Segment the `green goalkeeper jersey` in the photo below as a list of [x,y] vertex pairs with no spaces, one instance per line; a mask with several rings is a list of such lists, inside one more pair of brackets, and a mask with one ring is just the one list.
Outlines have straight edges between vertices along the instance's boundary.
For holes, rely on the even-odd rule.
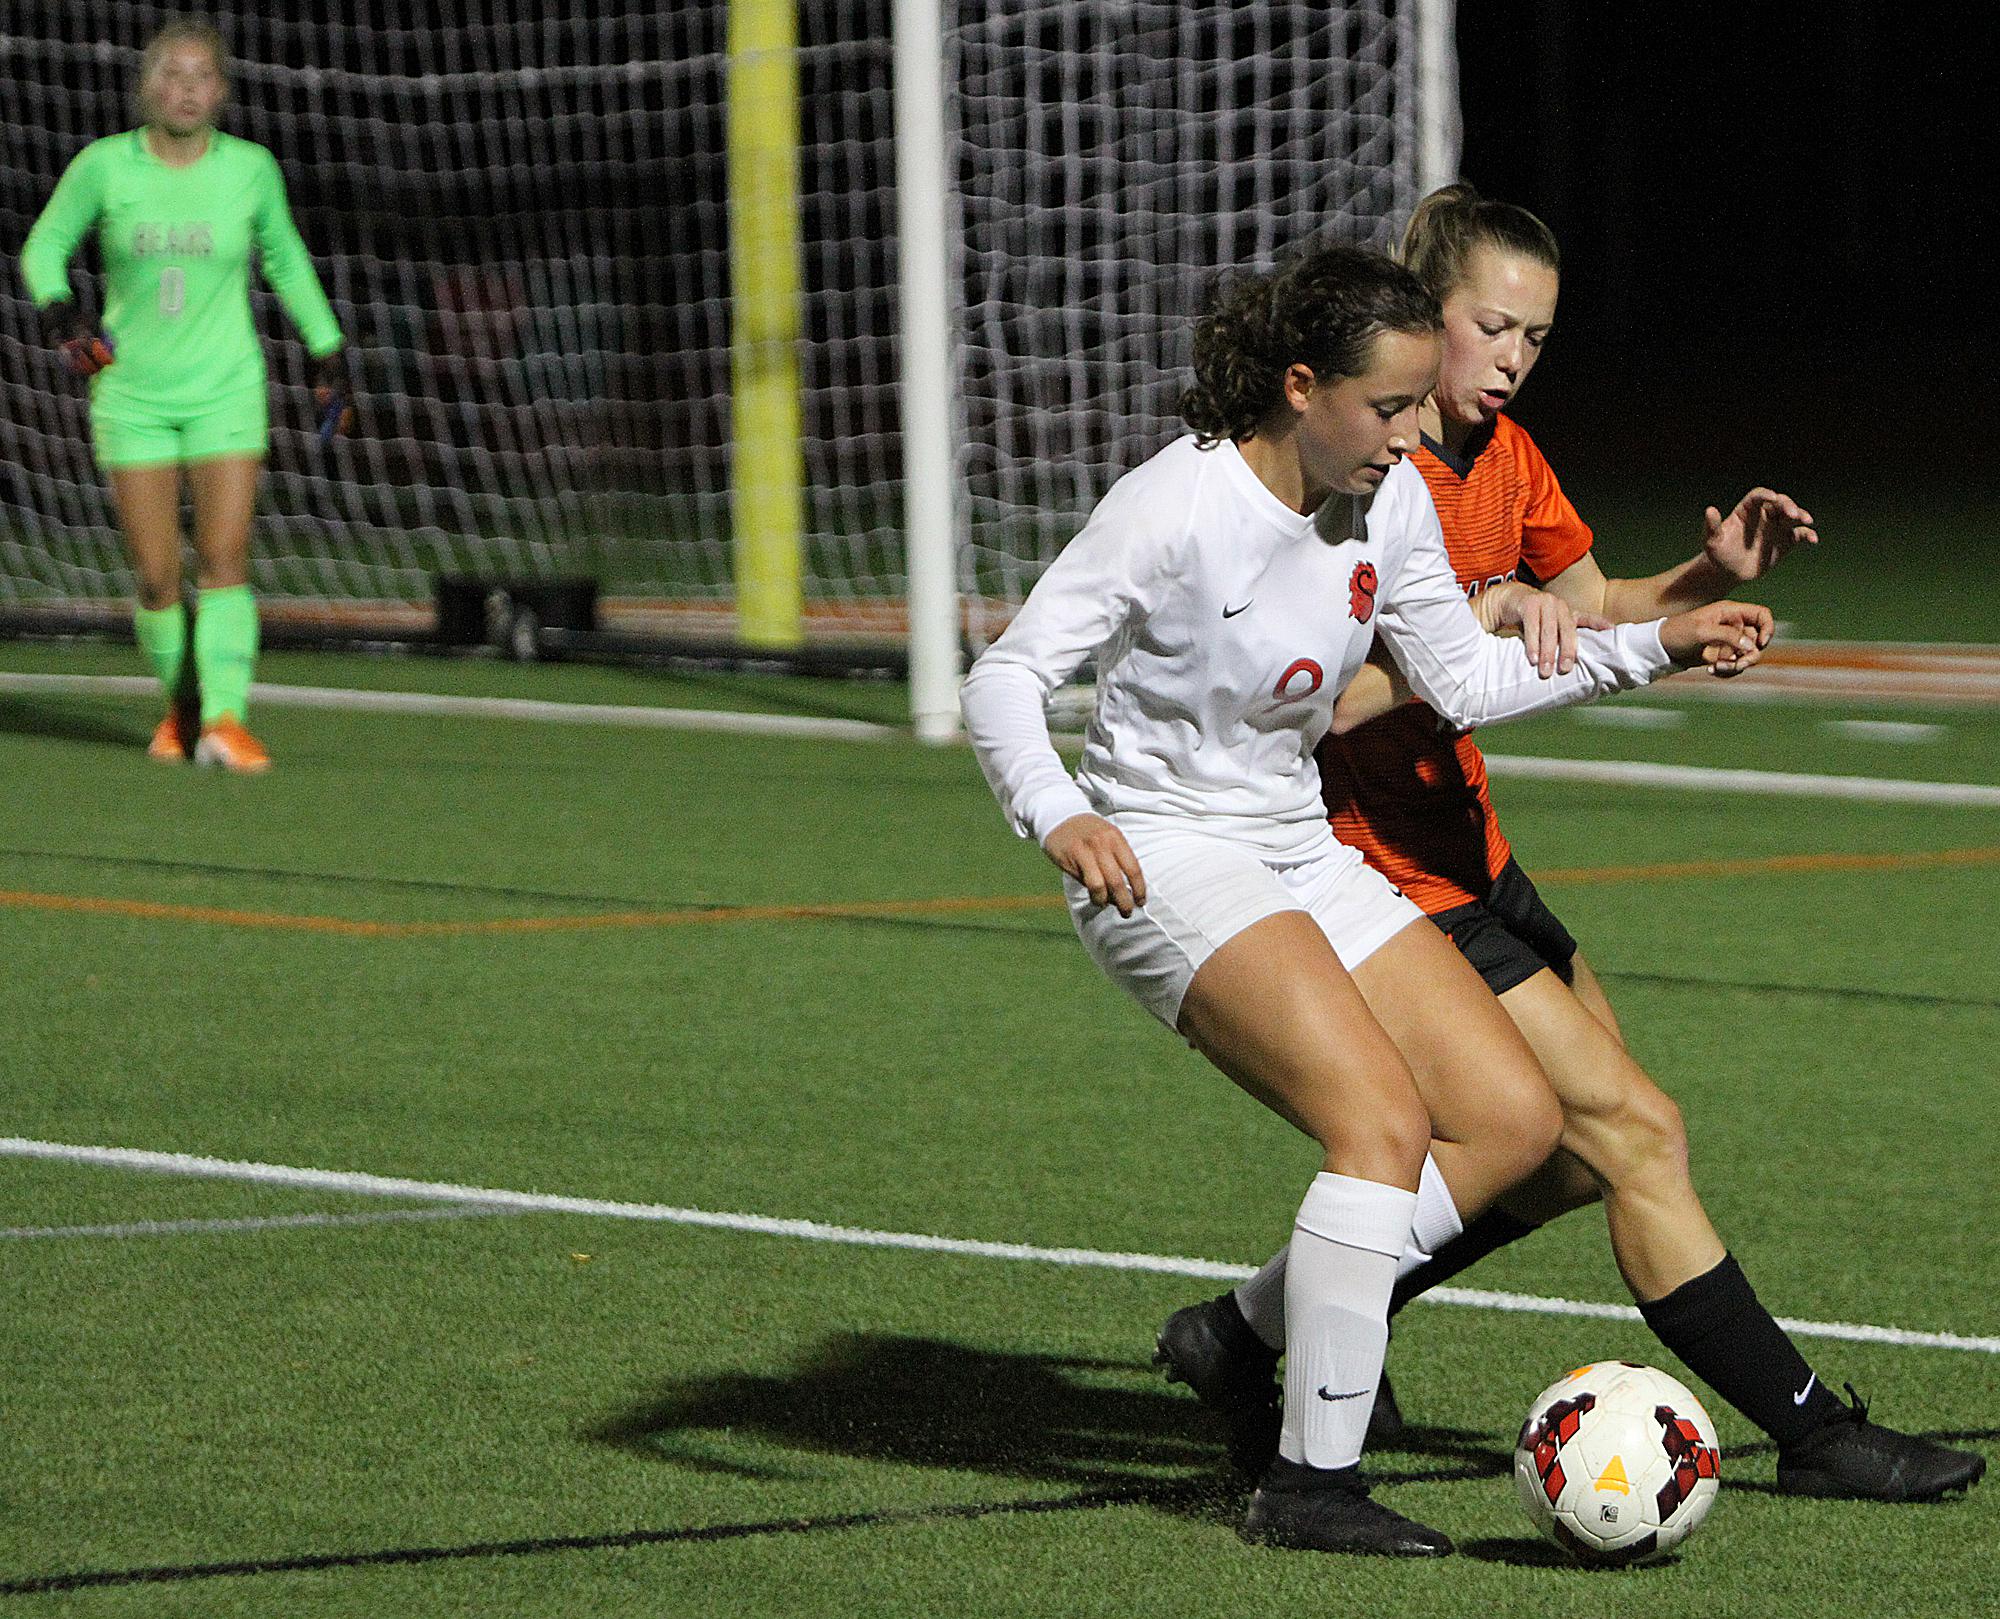
[[93,404],[98,410],[127,398],[154,410],[200,410],[230,391],[262,386],[266,372],[248,297],[248,264],[254,245],[265,277],[316,357],[341,347],[340,331],[292,218],[277,162],[264,146],[214,130],[204,155],[185,167],[166,164],[151,152],[140,129],[96,140],[72,160],[24,245],[20,265],[32,299],[39,307],[69,295],[67,264],[85,233],[96,226],[107,285],[102,327],[115,345],[115,361],[93,380]]

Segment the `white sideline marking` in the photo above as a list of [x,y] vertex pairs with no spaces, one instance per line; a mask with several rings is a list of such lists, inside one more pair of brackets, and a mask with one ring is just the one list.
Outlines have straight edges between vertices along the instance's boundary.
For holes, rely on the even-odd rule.
[[[815,1221],[526,1192],[153,1151],[0,1137],[0,1155],[359,1194],[447,1201],[453,1203],[687,1225],[862,1246],[906,1249],[964,1256],[1159,1273],[1233,1282],[1253,1275],[1258,1267],[1196,1258],[992,1242],[834,1225]],[[1779,1318],[1781,1327],[1803,1336],[2000,1354],[2000,1339],[1863,1324]],[[1421,1297],[1430,1302],[1512,1311],[1624,1320],[1641,1319],[1635,1307],[1439,1286]]]
[[[298,686],[256,683],[251,696],[263,705],[413,714],[428,717],[459,717],[855,740],[882,740],[901,734],[897,727],[871,722],[828,717],[775,715],[652,707]],[[0,673],[0,692],[96,696],[149,696],[157,693],[158,682],[147,677]]]
[[1876,802],[1989,807],[2000,807],[2000,787],[1976,784],[1927,782],[1877,778],[1686,766],[1642,761],[1602,761],[1487,754],[1486,762],[1491,775],[1600,784],[1765,795],[1791,795]]
[[513,1215],[522,1211],[476,1205],[472,1206],[365,1213],[311,1213],[283,1216],[155,1221],[61,1227],[24,1227],[0,1228],[0,1240],[91,1238],[136,1238],[198,1234],[216,1234],[300,1228],[344,1227],[391,1223],[436,1221]]
[[1948,734],[1948,727],[1935,723],[1850,719],[1820,721],[1821,729],[1860,740],[1907,744],[1928,743],[1939,740]]
[[[255,700],[267,705],[398,713],[432,717],[460,717],[854,740],[885,740],[905,734],[898,727],[857,720],[499,698],[259,684],[252,688]],[[1597,761],[1487,754],[1490,774],[1684,790],[1819,797],[1895,803],[2000,806],[2000,787],[1740,769],[1729,770],[1633,761]],[[0,692],[150,697],[158,682],[142,676],[44,675],[0,672]],[[1083,737],[1064,733],[1052,738],[1059,746],[1081,746]],[[1606,710],[1603,714],[1652,712],[1648,710]],[[1631,718],[1622,724],[1655,724]]]
[[1572,711],[1577,723],[1611,729],[1657,730],[1681,728],[1686,722],[1686,712],[1680,709],[1636,706],[1580,706]]

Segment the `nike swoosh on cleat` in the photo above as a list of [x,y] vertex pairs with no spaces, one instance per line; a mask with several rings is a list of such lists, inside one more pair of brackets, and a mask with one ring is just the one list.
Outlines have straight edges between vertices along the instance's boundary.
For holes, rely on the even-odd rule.
[[1807,1385],[1791,1397],[1795,1406],[1802,1406],[1810,1394],[1816,1382],[1816,1371],[1809,1376]]
[[1231,608],[1225,605],[1222,610],[1221,617],[1226,620],[1231,618],[1246,610],[1253,602],[1247,601],[1239,607]]
[[1336,1401],[1356,1398],[1370,1391],[1364,1389],[1335,1394],[1330,1392],[1326,1386],[1322,1385],[1316,1392],[1319,1398],[1329,1401]]

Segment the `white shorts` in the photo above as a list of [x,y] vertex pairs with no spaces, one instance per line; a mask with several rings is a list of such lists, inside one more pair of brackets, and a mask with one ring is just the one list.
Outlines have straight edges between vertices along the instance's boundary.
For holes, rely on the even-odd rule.
[[1214,951],[1247,926],[1277,912],[1304,909],[1317,923],[1343,965],[1350,971],[1424,913],[1320,822],[1278,851],[1219,836],[1190,820],[1157,816],[1112,815],[1138,857],[1148,900],[1127,919],[1112,905],[1094,905],[1083,885],[1065,874],[1064,885],[1072,919],[1087,951],[1103,972],[1170,1028],[1176,1028],[1179,1008],[1194,974]]

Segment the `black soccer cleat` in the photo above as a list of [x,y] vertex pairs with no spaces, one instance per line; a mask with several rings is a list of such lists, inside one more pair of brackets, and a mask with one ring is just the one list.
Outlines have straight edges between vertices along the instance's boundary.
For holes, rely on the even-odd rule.
[[1846,1384],[1851,1406],[1778,1455],[1776,1483],[1780,1492],[1821,1497],[1900,1503],[1934,1502],[1970,1488],[1986,1472],[1986,1459],[1977,1453],[1953,1449],[1916,1435],[1905,1434],[1868,1420],[1868,1405]]
[[1404,1557],[1442,1557],[1454,1551],[1449,1538],[1372,1500],[1356,1466],[1325,1471],[1281,1458],[1274,1460],[1252,1496],[1241,1535],[1248,1542],[1294,1549]]
[[1223,1423],[1229,1460],[1248,1480],[1259,1480],[1277,1457],[1280,1424],[1279,1389],[1274,1377],[1279,1354],[1256,1336],[1243,1317],[1232,1292],[1173,1313],[1158,1331],[1154,1363],[1165,1368],[1169,1381],[1184,1382]]

